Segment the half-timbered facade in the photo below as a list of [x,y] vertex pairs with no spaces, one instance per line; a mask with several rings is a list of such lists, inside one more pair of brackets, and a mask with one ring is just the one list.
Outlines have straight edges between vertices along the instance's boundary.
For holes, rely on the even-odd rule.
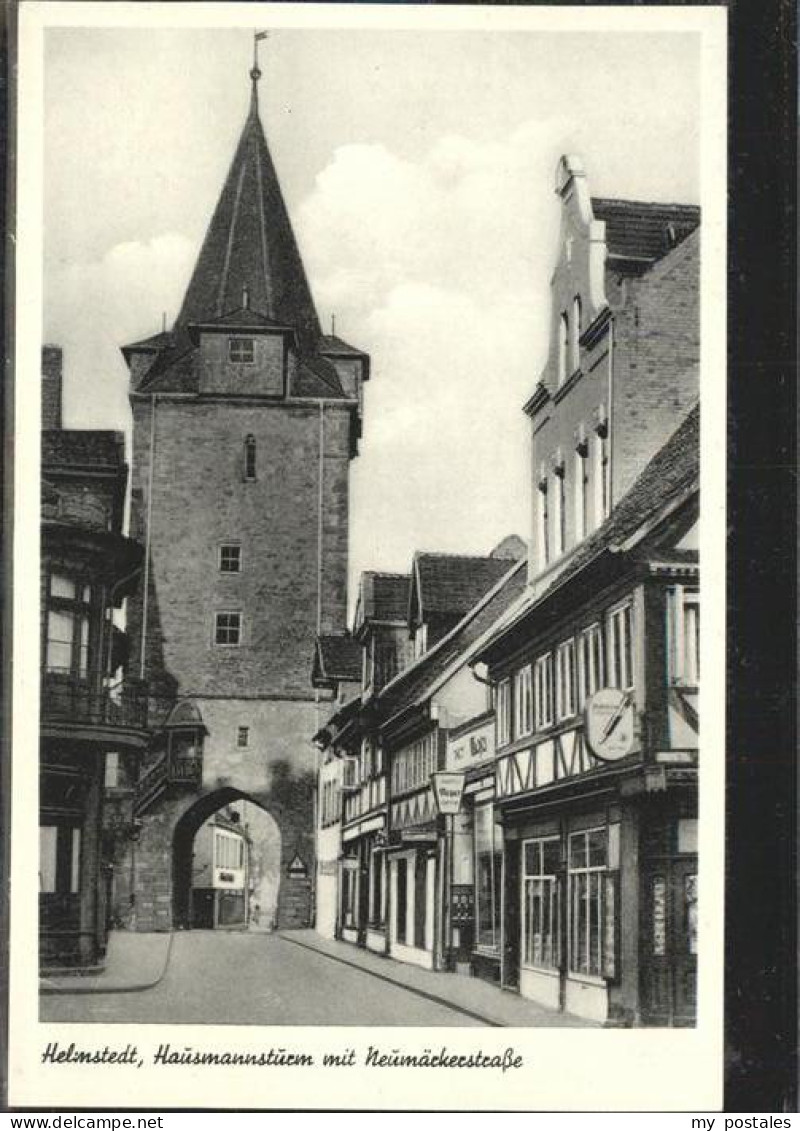
[[[473,583],[485,590],[448,633],[383,690],[380,732],[388,767],[390,795],[389,812],[390,953],[393,957],[434,969],[468,968],[476,935],[475,910],[476,859],[473,838],[473,810],[464,808],[451,818],[439,814],[430,775],[449,767],[450,733],[485,724],[491,717],[490,691],[469,666],[470,655],[486,633],[520,597],[525,584],[525,559],[498,558],[484,559],[479,568],[482,580]],[[448,576],[473,568],[463,558],[460,565],[447,567]],[[498,564],[494,571],[485,567],[488,559]]]
[[693,1024],[695,1008],[697,920],[697,809],[699,642],[698,504],[699,450],[697,303],[698,209],[682,206],[591,199],[579,161],[562,158],[556,186],[562,202],[562,243],[553,283],[552,347],[547,366],[526,409],[532,420],[534,485],[533,543],[528,590],[519,608],[480,652],[495,688],[497,750],[494,800],[503,842],[501,982],[544,1004],[611,1024]]

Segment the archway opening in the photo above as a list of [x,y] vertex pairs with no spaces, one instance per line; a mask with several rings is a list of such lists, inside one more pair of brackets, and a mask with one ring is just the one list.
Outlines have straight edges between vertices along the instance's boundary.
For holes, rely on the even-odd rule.
[[214,929],[266,931],[275,925],[281,875],[281,835],[279,826],[266,807],[249,794],[228,788],[199,799],[177,822],[173,838],[173,924],[178,929]]

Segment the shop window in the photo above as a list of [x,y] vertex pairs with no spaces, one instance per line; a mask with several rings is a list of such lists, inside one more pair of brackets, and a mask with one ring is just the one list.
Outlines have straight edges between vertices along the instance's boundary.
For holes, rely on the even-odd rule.
[[589,697],[596,691],[603,686],[603,635],[599,624],[593,624],[582,632],[578,640],[580,677],[579,682],[579,690],[580,706],[584,705]]
[[510,712],[511,685],[509,679],[503,679],[497,686],[496,724],[497,738],[497,744],[500,746],[508,743],[511,737],[510,728],[511,719]]
[[609,685],[622,690],[629,690],[633,688],[633,652],[632,629],[632,609],[629,603],[609,613],[607,624],[607,643],[608,677]]
[[220,572],[225,573],[240,573],[242,561],[241,545],[233,543],[231,544],[224,544],[220,547],[219,566]]
[[233,337],[228,340],[228,355],[231,362],[242,364],[253,364],[255,359],[254,354],[254,339],[243,337]]
[[478,946],[494,949],[500,946],[501,872],[503,846],[502,828],[495,820],[493,804],[489,804],[475,807],[474,822],[475,856],[476,940]]
[[609,871],[608,836],[606,828],[598,828],[570,834],[569,841],[568,874],[569,884],[569,969],[576,974],[615,976],[617,965],[617,918],[616,873]]
[[241,642],[242,616],[240,612],[218,612],[215,617],[215,627],[214,640],[216,645],[231,646],[238,646]]
[[535,713],[536,729],[540,730],[552,725],[553,721],[553,657],[551,652],[536,659],[534,674],[535,698]]
[[397,916],[396,927],[397,941],[403,944],[407,942],[407,933],[408,917],[407,913],[408,887],[408,867],[406,858],[398,858],[396,868],[397,890]]
[[80,889],[81,828],[75,826],[57,825],[42,825],[39,830],[40,835],[39,858],[39,889],[41,894],[77,894]]
[[371,891],[370,920],[371,925],[378,928],[382,927],[384,919],[383,908],[383,854],[373,851],[371,856],[370,867]]
[[86,678],[89,670],[90,624],[92,588],[78,580],[54,572],[49,579],[46,652],[46,666],[48,671]]
[[533,728],[533,708],[532,669],[530,663],[516,673],[514,689],[515,719],[515,737],[520,737],[530,734]]
[[668,663],[669,680],[671,684],[689,687],[699,686],[700,670],[700,617],[699,594],[697,590],[676,586],[668,591],[667,599]]
[[523,868],[522,881],[523,887],[522,962],[524,966],[557,969],[560,964],[560,890],[558,874],[560,867],[560,838],[554,837],[526,841],[523,845]]
[[356,924],[356,897],[357,873],[354,861],[345,861],[342,873],[342,908],[343,926],[353,928]]

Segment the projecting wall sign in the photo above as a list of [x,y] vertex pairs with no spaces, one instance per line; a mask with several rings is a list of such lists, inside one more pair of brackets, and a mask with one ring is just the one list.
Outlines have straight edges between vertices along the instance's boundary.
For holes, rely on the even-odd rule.
[[610,688],[603,688],[594,693],[587,702],[585,710],[585,730],[586,740],[592,753],[600,760],[613,763],[629,754],[633,746],[634,734],[634,715],[633,692]]

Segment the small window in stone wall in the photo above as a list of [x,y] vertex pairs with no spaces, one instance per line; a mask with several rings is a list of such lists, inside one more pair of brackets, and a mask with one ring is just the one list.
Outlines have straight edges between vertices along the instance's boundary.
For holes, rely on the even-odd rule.
[[254,364],[254,342],[253,338],[233,337],[229,339],[229,361],[242,364]]
[[239,726],[237,729],[237,747],[249,747],[249,727],[245,726]]
[[241,545],[234,543],[229,544],[223,544],[220,548],[219,570],[223,573],[237,573],[241,572]]
[[256,478],[256,442],[255,438],[252,434],[247,436],[244,442],[244,462],[243,473],[245,481],[254,481]]
[[215,616],[214,640],[216,645],[237,646],[241,643],[242,613],[238,612],[218,612]]

